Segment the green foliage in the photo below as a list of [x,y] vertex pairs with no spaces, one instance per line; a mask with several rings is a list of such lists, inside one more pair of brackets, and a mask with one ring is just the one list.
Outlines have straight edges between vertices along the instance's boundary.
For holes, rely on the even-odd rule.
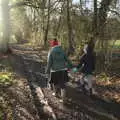
[[102,72],[102,73],[98,75],[97,80],[104,81],[109,81],[110,79],[110,77],[104,72]]
[[0,61],[0,88],[1,86],[0,95],[0,120],[3,120],[4,119],[4,115],[8,116],[7,117],[7,119],[12,120],[12,110],[8,96],[5,91],[6,90],[11,86],[9,85],[12,85],[15,81],[13,73],[9,71],[12,71],[11,65],[8,59],[9,58],[1,58]]
[[6,72],[0,72],[0,85],[11,85],[13,81],[13,78],[12,73]]
[[17,7],[19,8],[15,8],[11,10],[11,22],[12,34],[14,35],[11,35],[15,37],[13,38],[18,41],[18,42],[30,39],[31,29],[31,24],[27,16],[26,9],[23,7]]
[[0,109],[0,120],[2,120],[3,113],[2,113]]
[[9,62],[8,58],[2,58],[4,59],[0,59],[0,86],[7,86],[11,85],[15,82],[13,73],[13,69],[12,69],[10,61]]
[[112,47],[116,48],[119,48],[120,50],[120,40],[118,40],[114,43],[116,44]]

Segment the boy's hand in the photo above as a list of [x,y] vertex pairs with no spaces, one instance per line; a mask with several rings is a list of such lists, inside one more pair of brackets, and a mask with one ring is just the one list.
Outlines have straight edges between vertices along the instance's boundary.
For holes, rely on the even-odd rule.
[[78,70],[75,66],[72,70],[72,72],[78,72]]

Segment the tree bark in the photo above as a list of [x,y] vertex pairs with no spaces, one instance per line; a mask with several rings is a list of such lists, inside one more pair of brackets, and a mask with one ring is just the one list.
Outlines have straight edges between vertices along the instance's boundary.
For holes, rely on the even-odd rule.
[[8,3],[9,5],[9,0],[2,0],[2,20],[3,28],[2,29],[3,33],[2,40],[0,46],[0,51],[3,52],[7,52],[8,48],[9,39],[10,31],[9,17],[9,8]]
[[102,71],[106,70],[105,69],[105,59],[106,51],[106,47],[105,40],[106,42],[105,33],[106,23],[107,17],[107,13],[109,9],[109,7],[111,4],[113,0],[102,0],[101,5],[100,9],[99,7],[98,16],[98,31],[99,35],[98,33],[99,45],[100,52],[99,55],[99,68],[100,66],[99,70]]
[[80,11],[82,16],[84,16],[83,9],[82,0],[79,0],[80,6]]
[[73,44],[74,46],[73,34],[71,21],[70,12],[70,2],[71,1],[67,0],[67,18],[68,32],[68,43],[69,41],[68,45],[69,43],[68,51],[68,55],[73,53],[74,51],[74,49]]
[[59,36],[58,35],[59,30],[61,23],[62,19],[62,15],[64,11],[64,1],[61,7],[60,15],[58,23],[56,29],[55,33],[55,37]]
[[[104,40],[105,35],[104,37],[104,35],[106,23],[107,15],[107,11],[108,13],[109,7],[110,5],[113,0],[102,0],[101,5],[100,9],[99,7],[98,16],[98,24],[99,36],[100,40]],[[101,44],[102,46],[103,48],[103,44]]]
[[94,42],[96,42],[97,33],[98,29],[98,24],[97,26],[98,22],[98,18],[97,11],[98,13],[97,6],[97,0],[94,0],[94,11],[93,24],[93,30]]
[[49,27],[50,17],[50,4],[51,0],[49,0],[48,3],[48,10],[47,23],[44,35],[44,46],[48,45],[47,44],[48,34]]

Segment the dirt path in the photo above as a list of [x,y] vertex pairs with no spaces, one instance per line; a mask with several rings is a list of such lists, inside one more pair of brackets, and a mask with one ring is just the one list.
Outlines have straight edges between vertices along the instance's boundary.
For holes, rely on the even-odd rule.
[[[38,115],[37,109],[35,107],[32,95],[31,96],[31,91],[27,81],[28,80],[18,74],[14,73],[11,67],[10,57],[9,56],[5,56],[5,57],[0,59],[0,64],[2,68],[0,68],[0,77],[1,77],[3,73],[6,77],[6,82],[3,83],[0,81],[0,120],[38,120],[40,119]],[[12,76],[13,77],[8,77],[8,74],[11,74]],[[12,81],[8,83],[8,80]]]
[[36,115],[44,119],[45,120],[47,120],[49,116],[42,115],[40,111],[41,111],[41,106],[36,96],[36,88],[42,88],[43,91],[47,100],[55,113],[58,119],[63,120],[117,120],[117,118],[120,119],[119,110],[120,112],[120,104],[116,103],[112,101],[107,101],[103,99],[102,99],[98,96],[89,97],[77,91],[76,87],[77,86],[70,83],[67,86],[67,98],[65,102],[64,103],[60,103],[58,98],[52,96],[52,92],[48,89],[46,87],[47,79],[42,75],[44,75],[46,63],[44,62],[46,58],[47,53],[45,51],[41,51],[40,54],[37,50],[35,51],[34,52],[32,48],[28,48],[21,46],[15,46],[13,50],[13,55],[11,56],[11,60],[14,67],[14,69],[17,73],[18,74],[22,76],[27,80],[26,82],[28,85],[30,89],[33,100],[33,104],[36,110]]

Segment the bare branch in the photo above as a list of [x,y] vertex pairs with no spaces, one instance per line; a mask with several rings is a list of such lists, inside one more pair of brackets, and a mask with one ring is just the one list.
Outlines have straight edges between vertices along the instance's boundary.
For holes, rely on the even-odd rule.
[[111,13],[115,13],[118,17],[120,17],[120,13],[114,10],[109,9],[109,10]]

